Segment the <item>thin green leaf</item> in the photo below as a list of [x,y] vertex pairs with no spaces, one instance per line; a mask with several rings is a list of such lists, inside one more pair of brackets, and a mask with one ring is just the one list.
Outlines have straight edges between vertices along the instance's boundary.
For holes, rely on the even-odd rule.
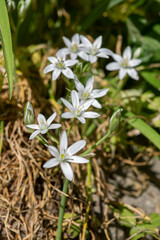
[[146,137],[160,150],[160,135],[151,127],[143,120],[137,117],[137,116],[130,112],[127,112],[125,115],[126,118],[128,118],[127,120],[129,124],[133,126],[133,127],[137,129]]
[[160,79],[158,78],[160,74],[160,72],[158,71],[151,72],[147,71],[143,71],[140,73],[143,78],[150,84],[158,90],[160,91]]
[[9,88],[9,92],[10,98],[12,97],[13,79],[13,64],[12,49],[12,45],[10,28],[8,15],[6,5],[5,0],[1,0],[0,3],[0,36],[1,38],[3,51],[4,55],[5,63],[8,79]]

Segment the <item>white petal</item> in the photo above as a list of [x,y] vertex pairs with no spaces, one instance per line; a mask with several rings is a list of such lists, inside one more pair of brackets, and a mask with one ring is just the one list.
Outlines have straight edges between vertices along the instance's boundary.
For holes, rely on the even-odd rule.
[[56,129],[61,127],[61,124],[52,124],[48,127],[48,131],[50,129]]
[[64,70],[62,70],[62,72],[66,77],[70,79],[74,79],[74,75],[71,69],[67,68]]
[[44,115],[40,114],[38,114],[37,120],[40,127],[42,124],[46,124],[46,117],[45,119]]
[[48,118],[47,122],[47,126],[49,126],[53,120],[54,120],[56,116],[56,112],[54,113]]
[[77,59],[77,54],[75,53],[71,53],[70,56],[71,59],[73,60]]
[[96,118],[100,116],[101,115],[95,112],[90,111],[88,112],[84,112],[83,115],[84,118]]
[[137,72],[135,71],[137,70],[132,69],[128,69],[127,71],[129,76],[134,79],[137,80],[139,80],[139,77]]
[[84,117],[77,117],[78,120],[83,124],[85,124],[86,121]]
[[83,109],[84,111],[88,109],[91,105],[93,101],[93,99],[89,100],[84,103],[83,103],[82,107],[83,105]]
[[67,66],[72,66],[76,64],[78,61],[76,60],[67,60],[65,63],[66,66],[69,67]]
[[111,50],[110,50],[106,48],[103,48],[99,49],[99,52],[102,53],[102,52],[107,55],[111,55],[112,57],[113,53]]
[[118,62],[122,62],[123,60],[123,59],[120,55],[116,54],[112,54],[113,59]]
[[86,144],[86,141],[84,140],[80,140],[76,142],[71,145],[67,150],[67,152],[68,152],[70,156],[72,156],[76,153],[80,151]]
[[60,163],[56,158],[53,158],[49,160],[42,166],[45,168],[50,168],[56,166]]
[[82,83],[80,82],[76,76],[75,75],[75,79],[74,80],[76,89],[80,92],[83,92],[84,91],[84,87]]
[[87,48],[92,48],[92,44],[91,43],[85,36],[81,35],[80,34],[80,38],[81,40],[83,45]]
[[101,108],[102,108],[101,104],[96,100],[95,99],[92,103],[92,107],[93,106],[100,109]]
[[97,57],[95,56],[89,55],[89,60],[92,64],[93,63],[97,61]]
[[93,91],[93,98],[98,98],[102,97],[106,95],[109,89],[96,89],[94,90]]
[[73,177],[73,171],[69,163],[65,162],[62,162],[61,164],[61,168],[64,175],[68,180],[72,181]]
[[73,106],[75,107],[79,106],[79,97],[76,91],[74,90],[72,90],[71,93],[71,98]]
[[129,46],[127,47],[126,47],[123,53],[123,59],[127,59],[130,60],[131,58],[131,53],[132,55],[131,50],[130,46]]
[[120,64],[116,62],[113,62],[109,63],[107,66],[106,64],[106,69],[110,71],[112,71],[120,69]]
[[40,129],[39,125],[35,124],[30,124],[25,126],[29,127],[27,128],[36,129]]
[[62,114],[61,113],[61,117],[67,119],[74,118],[73,114],[70,112],[66,112]]
[[45,74],[54,70],[55,68],[53,64],[49,64],[51,65],[46,66],[43,71],[44,75]]
[[80,39],[79,38],[79,34],[77,33],[73,35],[72,40],[72,44],[77,43],[75,44],[79,45]]
[[43,130],[40,130],[40,132],[41,134],[45,134],[48,130],[48,128],[47,128]]
[[78,56],[84,60],[85,61],[89,61],[89,57],[88,56],[85,52],[82,51],[78,53]]
[[61,72],[61,70],[57,69],[55,69],[52,74],[52,80],[55,81],[59,76]]
[[129,63],[130,67],[134,67],[139,65],[141,62],[141,60],[139,59],[133,59],[129,61]]
[[109,56],[102,52],[99,53],[95,56],[99,57],[104,58],[109,58]]
[[67,149],[68,145],[68,141],[66,131],[63,131],[61,136],[60,143],[60,153],[64,153]]
[[40,130],[35,130],[37,131],[33,132],[29,138],[29,140],[31,140],[40,133]]
[[71,42],[68,38],[64,37],[63,36],[63,40],[66,46],[69,48],[71,47]]
[[80,164],[87,163],[90,161],[82,157],[76,156],[72,156],[72,159],[69,159],[68,162],[79,163]]
[[58,60],[54,57],[48,57],[48,60],[52,63],[58,62],[56,61]]
[[70,54],[70,50],[67,48],[63,48],[59,50],[58,50],[57,54],[59,55],[60,53],[60,56],[63,52],[65,55]]
[[88,91],[86,90],[90,90],[90,93],[92,91],[94,82],[94,76],[90,77],[92,78],[89,78],[85,86],[85,90]]
[[100,48],[102,44],[102,36],[98,36],[100,37],[96,38],[93,44],[93,46],[98,47],[96,48]]
[[62,101],[65,106],[72,112],[73,111],[73,107],[70,103],[70,102],[63,98],[61,98]]
[[48,145],[50,146],[48,146],[49,152],[50,152],[52,156],[57,157],[59,154],[58,150],[56,150],[58,149],[53,146]]
[[127,73],[127,70],[123,68],[120,68],[119,74],[119,78],[120,80],[124,78]]

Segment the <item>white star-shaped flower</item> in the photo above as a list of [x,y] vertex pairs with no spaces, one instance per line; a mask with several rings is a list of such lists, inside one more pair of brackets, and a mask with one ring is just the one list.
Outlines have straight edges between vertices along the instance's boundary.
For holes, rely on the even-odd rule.
[[51,159],[46,162],[43,166],[45,168],[50,168],[58,165],[59,164],[60,164],[62,171],[64,175],[68,180],[72,181],[73,177],[73,171],[70,164],[71,162],[74,163],[79,163],[81,164],[90,162],[88,160],[82,157],[74,155],[74,154],[78,152],[86,145],[86,141],[84,140],[80,140],[74,143],[69,147],[68,146],[68,141],[66,132],[64,131],[61,136],[60,141],[59,152],[58,149],[52,146],[49,146],[49,150],[51,154],[54,158]]
[[109,89],[108,88],[106,89],[94,89],[93,91],[94,77],[93,75],[91,78],[88,79],[88,80],[84,88],[83,84],[78,80],[78,79],[75,75],[75,84],[77,91],[78,89],[78,94],[81,101],[83,103],[88,100],[92,100],[92,101],[91,105],[97,108],[101,108],[101,104],[95,99],[98,98],[102,97],[106,95]]
[[73,60],[77,59],[77,57],[79,57],[86,61],[88,61],[88,55],[82,51],[81,50],[80,37],[78,33],[74,34],[71,40],[71,42],[68,38],[64,37],[63,36],[63,40],[67,48],[63,48],[58,51],[58,53],[62,53],[62,52],[66,55],[70,55],[70,58]]
[[61,73],[67,77],[67,78],[72,79],[74,78],[74,75],[72,71],[69,67],[75,65],[77,62],[77,60],[66,60],[66,57],[64,53],[57,52],[56,57],[49,57],[48,59],[51,63],[51,64],[45,67],[43,71],[43,73],[47,73],[53,71],[52,76],[52,80],[54,81],[58,78]]
[[28,127],[32,129],[36,129],[36,131],[32,133],[29,139],[30,140],[32,139],[39,134],[39,133],[44,134],[49,130],[52,129],[56,129],[61,127],[61,124],[51,124],[51,122],[55,119],[56,115],[56,113],[53,113],[48,119],[47,121],[45,117],[43,116],[45,115],[40,114],[38,115],[37,120],[38,124],[33,124],[25,125]]
[[105,48],[101,48],[102,42],[102,36],[100,36],[97,38],[95,40],[93,44],[84,36],[82,34],[80,37],[82,43],[82,47],[81,48],[84,52],[88,54],[88,61],[90,61],[92,63],[96,62],[98,57],[105,58],[109,58],[108,55],[112,55],[112,51],[108,50],[110,49]]
[[77,118],[83,125],[86,121],[85,120],[85,118],[96,118],[100,116],[98,113],[90,111],[86,111],[91,105],[93,101],[94,100],[89,100],[85,102],[81,103],[79,100],[79,98],[78,93],[74,90],[72,90],[71,95],[72,106],[70,102],[62,98],[61,99],[64,104],[70,111],[71,112],[66,112],[61,115],[62,117],[63,118],[68,119],[73,118]]
[[119,70],[119,78],[122,79],[128,74],[130,77],[136,80],[140,79],[139,78],[137,71],[133,68],[137,66],[141,63],[141,60],[139,59],[131,59],[132,54],[130,46],[127,46],[124,51],[122,56],[121,56],[117,54],[112,54],[112,56],[115,61],[116,62],[112,62],[107,65],[106,64],[106,69],[110,71],[117,70]]

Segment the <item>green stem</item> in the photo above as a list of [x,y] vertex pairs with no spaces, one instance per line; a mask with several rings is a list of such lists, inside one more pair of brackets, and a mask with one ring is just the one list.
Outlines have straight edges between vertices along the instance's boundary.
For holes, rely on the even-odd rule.
[[114,98],[118,95],[118,93],[122,90],[126,83],[128,78],[128,76],[127,76],[122,80],[120,80],[121,82],[116,90],[112,95],[111,97]]
[[67,138],[69,136],[70,132],[71,131],[74,124],[76,120],[76,118],[74,118],[72,123],[67,133]]
[[[62,232],[62,227],[64,212],[66,201],[66,196],[63,194],[61,197],[61,203],[59,212],[58,227],[57,231],[56,240],[61,240]],[[67,178],[64,183],[63,189],[63,193],[66,193],[67,195],[68,189],[69,180]]]
[[[45,139],[40,138],[42,137],[37,136],[36,137],[41,143],[45,145],[48,144],[47,140]],[[32,134],[33,132],[33,130],[31,129],[29,129]]]
[[3,145],[3,141],[4,129],[4,121],[2,121],[4,120],[0,121],[0,156],[1,154]]
[[87,150],[83,153],[81,155],[82,157],[88,154],[95,148],[100,144],[111,134],[110,129],[107,134],[101,139]]
[[53,142],[57,142],[55,143],[59,144],[59,141],[55,138],[54,138],[48,131],[47,134]]

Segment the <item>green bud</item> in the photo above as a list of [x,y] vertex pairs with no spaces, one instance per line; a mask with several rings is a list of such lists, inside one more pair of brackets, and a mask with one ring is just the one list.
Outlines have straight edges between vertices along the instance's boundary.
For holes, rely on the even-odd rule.
[[110,120],[109,125],[109,129],[111,133],[117,130],[118,129],[121,117],[121,112],[124,110],[121,108],[119,109],[113,113],[113,114]]
[[85,64],[82,70],[82,73],[89,72],[91,71],[92,64],[89,62]]
[[78,75],[82,73],[83,64],[80,62],[78,62],[75,66],[75,71],[74,71],[76,75]]
[[24,115],[24,122],[27,126],[29,124],[33,124],[34,122],[34,114],[32,104],[29,102],[27,102],[25,106]]

